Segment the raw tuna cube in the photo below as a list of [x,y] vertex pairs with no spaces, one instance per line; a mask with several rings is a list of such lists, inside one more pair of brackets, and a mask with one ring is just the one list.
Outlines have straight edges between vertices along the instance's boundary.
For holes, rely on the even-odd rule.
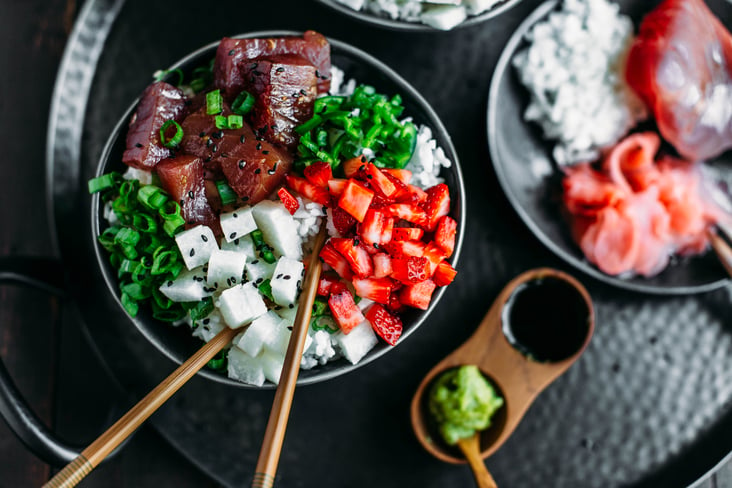
[[176,279],[167,282],[160,286],[159,290],[168,298],[175,302],[197,302],[204,298],[212,295],[212,290],[206,286],[205,278],[206,274],[200,267],[187,271],[181,272]]
[[253,209],[253,215],[259,229],[262,231],[265,242],[271,246],[279,254],[295,260],[302,260],[301,240],[298,234],[298,226],[295,220],[281,204],[273,201],[265,200],[256,205]]
[[346,359],[353,364],[357,364],[377,343],[378,339],[372,328],[370,323],[365,319],[355,327],[347,335],[341,331],[334,334],[334,338]]
[[246,81],[243,76],[242,68],[253,60],[284,54],[298,55],[306,59],[317,69],[318,89],[319,93],[327,93],[330,88],[330,46],[325,36],[313,31],[306,31],[302,37],[289,36],[274,38],[246,39],[237,39],[225,38],[219,43],[214,66],[214,82],[216,87],[220,88],[233,97],[237,95],[244,87]]
[[217,230],[217,218],[208,200],[204,183],[204,169],[202,159],[188,155],[180,155],[174,158],[162,160],[155,168],[163,187],[171,196],[173,200],[179,202],[182,215],[186,222],[187,227],[197,224],[202,224]]
[[262,367],[263,372],[266,379],[275,384],[279,383],[284,360],[284,355],[277,354],[264,350],[258,359]]
[[233,379],[257,386],[263,386],[265,378],[262,366],[258,360],[248,355],[243,351],[233,346],[229,351],[228,356],[228,376]]
[[270,279],[277,263],[268,263],[262,259],[256,257],[255,259],[246,263],[245,267],[247,280],[257,285],[261,284],[266,279]]
[[304,271],[304,267],[302,262],[293,260],[283,256],[278,261],[271,279],[272,295],[276,303],[283,306],[287,306],[295,303]]
[[252,207],[246,206],[231,212],[223,213],[220,216],[221,227],[225,238],[228,243],[238,238],[243,237],[258,228],[252,214]]
[[256,357],[261,351],[265,343],[272,342],[277,332],[278,325],[282,320],[278,315],[271,310],[254,320],[246,330],[231,342],[251,356]]
[[126,149],[123,154],[122,159],[125,164],[142,169],[153,169],[158,162],[170,155],[170,150],[161,144],[159,132],[163,124],[169,120],[180,121],[185,112],[186,97],[182,91],[165,82],[158,82],[151,85],[143,92],[135,112],[131,118],[126,138]]
[[210,287],[218,287],[219,290],[232,287],[242,282],[247,256],[244,254],[231,251],[215,250],[212,254],[208,264],[207,282]]
[[218,307],[228,326],[232,328],[237,328],[247,324],[253,320],[267,312],[267,308],[263,300],[256,287],[249,283],[241,285],[223,291],[219,300]]
[[222,250],[239,252],[246,255],[248,260],[252,260],[256,259],[256,252],[254,244],[249,235],[242,236],[244,237],[237,238],[230,242],[229,242],[223,237],[221,238],[220,243]]
[[218,247],[216,239],[212,231],[209,227],[203,225],[199,225],[188,230],[181,232],[175,236],[176,243],[186,266],[190,270],[207,263],[211,255]]

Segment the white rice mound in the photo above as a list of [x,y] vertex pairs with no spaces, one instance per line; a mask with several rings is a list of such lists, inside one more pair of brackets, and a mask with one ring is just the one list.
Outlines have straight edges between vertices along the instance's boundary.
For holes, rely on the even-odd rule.
[[560,166],[598,159],[601,150],[614,145],[639,121],[647,117],[645,106],[625,82],[624,66],[628,51],[634,39],[632,22],[628,17],[619,14],[619,6],[606,0],[564,0],[560,10],[552,12],[547,19],[534,25],[525,38],[531,45],[517,53],[513,60],[521,81],[530,92],[531,100],[524,114],[525,120],[539,123],[547,139],[556,140],[552,156]]

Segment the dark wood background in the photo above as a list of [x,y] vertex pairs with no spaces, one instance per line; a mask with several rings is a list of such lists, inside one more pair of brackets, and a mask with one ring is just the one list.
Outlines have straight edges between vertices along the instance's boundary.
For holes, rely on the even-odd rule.
[[[0,180],[0,255],[50,256],[52,252],[45,201],[45,142],[48,111],[55,77],[66,39],[80,6],[73,0],[0,0],[0,121],[0,131],[7,143],[0,159],[2,173]],[[112,418],[115,393],[110,381],[82,334],[75,317],[63,301],[32,290],[0,286],[0,355],[20,389],[38,414],[64,438],[74,443],[85,444],[92,440]],[[144,427],[119,455],[92,473],[81,486],[89,487],[212,487],[216,485],[178,454],[152,429]],[[0,488],[11,488],[41,486],[53,472],[52,468],[35,458],[14,436],[4,423],[0,422]],[[732,488],[732,463],[727,463],[698,488]]]

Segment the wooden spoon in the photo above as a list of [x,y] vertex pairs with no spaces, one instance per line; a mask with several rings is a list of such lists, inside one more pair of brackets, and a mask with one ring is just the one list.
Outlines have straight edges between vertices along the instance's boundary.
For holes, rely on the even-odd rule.
[[479,488],[497,488],[496,482],[486,467],[480,455],[480,444],[479,433],[477,432],[469,437],[458,440],[457,445],[463,453],[469,464],[473,473],[476,483]]
[[[579,282],[567,274],[557,270],[543,268],[525,272],[514,279],[503,289],[474,333],[469,339],[430,370],[417,389],[411,404],[411,423],[417,438],[425,450],[440,460],[454,464],[465,463],[467,455],[461,456],[460,451],[445,444],[435,429],[427,407],[427,395],[428,389],[435,377],[448,369],[471,364],[477,365],[504,398],[504,406],[496,413],[489,428],[479,433],[479,458],[484,459],[495,452],[506,440],[514,430],[532,402],[539,393],[573,364],[588,345],[594,329],[594,312],[589,294]],[[531,281],[554,279],[563,281],[574,289],[586,306],[587,312],[586,336],[576,351],[567,357],[553,362],[539,362],[531,359],[511,345],[503,331],[503,315],[504,307],[518,287]],[[562,307],[563,303],[556,303],[556,307]]]

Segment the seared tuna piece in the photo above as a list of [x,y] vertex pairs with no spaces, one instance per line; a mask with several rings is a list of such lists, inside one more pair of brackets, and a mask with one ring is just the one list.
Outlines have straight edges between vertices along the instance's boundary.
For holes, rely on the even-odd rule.
[[316,69],[310,62],[300,56],[282,55],[245,65],[243,72],[245,76],[245,89],[255,96],[256,101],[250,116],[250,121],[257,134],[270,142],[292,148],[296,146],[298,138],[293,129],[312,117],[313,103],[317,95],[317,86]]
[[[255,134],[246,123],[241,129],[217,129],[215,125],[215,116],[206,114],[205,108],[186,117],[183,123],[184,136],[181,146],[183,151],[202,158],[207,171],[223,173],[229,184],[239,197],[248,203],[254,204],[266,198],[281,182],[285,173],[292,167],[292,157],[284,150],[276,147]],[[230,113],[226,106],[223,114]]]
[[305,58],[315,67],[318,80],[318,92],[327,93],[330,87],[330,46],[325,36],[313,31],[306,31],[302,37],[289,36],[289,37],[257,39],[237,39],[225,38],[221,41],[217,50],[214,68],[214,85],[220,89],[229,102],[244,89],[246,76],[244,69],[247,65],[251,68],[252,63],[256,60],[281,55],[295,55]]
[[141,169],[152,170],[163,159],[171,154],[170,150],[161,144],[159,130],[165,122],[172,119],[179,122],[184,116],[186,109],[186,97],[182,91],[165,82],[156,82],[151,85],[143,92],[136,110],[131,119],[126,139],[126,148],[122,158],[125,164]]
[[186,221],[186,228],[201,224],[207,225],[218,234],[219,230],[218,218],[211,207],[207,198],[203,174],[203,164],[200,158],[190,155],[179,155],[179,156],[161,161],[155,168],[163,187],[172,197],[176,201],[180,203],[183,217]]

